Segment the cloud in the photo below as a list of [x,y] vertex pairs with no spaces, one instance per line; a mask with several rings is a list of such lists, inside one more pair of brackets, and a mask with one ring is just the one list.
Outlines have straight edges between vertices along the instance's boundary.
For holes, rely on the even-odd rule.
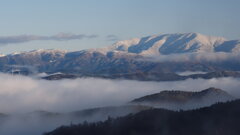
[[196,91],[205,89],[209,87],[214,87],[221,88],[235,95],[240,95],[240,91],[238,89],[240,86],[239,79],[227,78],[214,79],[206,80],[201,79],[195,80],[190,79],[185,81],[161,82],[144,82],[140,81],[118,80],[111,80],[91,78],[83,78],[71,80],[67,80],[51,81],[34,79],[29,77],[21,76],[15,76],[3,74],[0,74],[0,104],[1,112],[6,113],[25,112],[29,112],[37,110],[42,110],[62,112],[79,110],[87,108],[106,106],[119,105],[124,104],[133,99],[142,96],[158,92],[162,90],[192,90]]
[[49,40],[60,41],[75,40],[88,39],[95,38],[98,36],[96,35],[92,35],[78,34],[64,33],[60,33],[55,35],[49,36],[32,35],[25,35],[9,36],[0,36],[0,46],[11,44],[14,44],[28,42],[38,40]]
[[114,42],[119,40],[119,37],[115,35],[111,34],[111,35],[106,36],[107,41],[114,41]]
[[177,72],[178,75],[185,76],[196,74],[206,74],[208,72],[198,71],[186,71],[182,72]]
[[176,90],[197,91],[212,87],[220,88],[237,97],[240,97],[240,79],[228,78],[222,78],[206,80],[202,79],[198,79],[196,80],[190,79],[183,81],[161,82],[148,82],[124,80],[111,80],[91,78],[82,78],[71,80],[63,80],[53,81],[41,80],[23,76],[3,74],[0,74],[0,112],[13,114],[9,119],[0,121],[0,134],[9,135],[20,135],[18,134],[30,135],[34,134],[39,135],[46,131],[49,131],[64,124],[70,124],[73,120],[77,121],[76,119],[72,119],[59,117],[52,119],[48,117],[44,119],[42,117],[34,116],[22,116],[21,113],[31,112],[37,110],[43,110],[55,112],[69,112],[87,108],[107,106],[121,105],[139,97],[159,92],[163,90]]
[[202,52],[200,53],[193,53],[175,54],[166,55],[154,56],[147,56],[147,57],[143,59],[146,60],[158,62],[172,61],[173,62],[189,62],[193,61],[198,62],[214,62],[227,61],[231,60],[232,61],[240,61],[239,56],[240,58],[240,54],[238,53],[228,53],[224,52],[206,53]]

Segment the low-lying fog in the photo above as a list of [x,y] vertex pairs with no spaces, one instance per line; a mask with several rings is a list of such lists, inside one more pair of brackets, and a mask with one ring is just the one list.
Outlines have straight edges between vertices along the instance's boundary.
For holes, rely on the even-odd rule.
[[150,94],[156,93],[162,90],[176,90],[197,91],[205,89],[209,87],[215,87],[220,88],[226,91],[230,94],[236,97],[240,97],[240,79],[228,78],[211,79],[209,80],[199,79],[195,80],[189,79],[184,81],[162,82],[147,82],[124,80],[113,80],[90,78],[86,78],[71,80],[63,80],[53,81],[41,80],[23,76],[15,76],[4,74],[0,74],[0,112],[13,115],[11,119],[4,122],[0,122],[0,135],[15,135],[19,134],[30,135],[34,134],[39,135],[43,132],[51,130],[56,126],[70,123],[64,123],[67,122],[63,120],[56,121],[54,126],[47,124],[46,121],[35,118],[29,120],[17,118],[17,115],[38,110],[44,110],[54,112],[68,112],[96,107],[120,105],[124,104],[133,99]]

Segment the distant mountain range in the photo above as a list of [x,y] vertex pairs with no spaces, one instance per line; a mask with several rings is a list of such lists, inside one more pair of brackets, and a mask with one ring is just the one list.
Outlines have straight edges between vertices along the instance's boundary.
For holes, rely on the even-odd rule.
[[[28,52],[16,53],[8,55],[0,55],[0,71],[5,73],[18,74],[25,74],[25,75],[45,72],[49,74],[60,72],[68,74],[75,74],[85,76],[92,76],[103,75],[110,76],[118,74],[129,74],[150,72],[155,73],[171,73],[183,71],[204,71],[209,72],[229,70],[230,71],[240,71],[240,61],[238,58],[240,51],[240,40],[227,40],[223,38],[206,36],[196,33],[185,33],[181,34],[165,34],[140,38],[131,39],[131,40],[120,41],[110,46],[104,48],[84,50],[81,51],[71,52],[56,50],[37,50]],[[205,53],[217,54],[213,61],[207,61],[208,57]],[[187,55],[189,60],[182,59],[184,60],[173,59]],[[198,60],[199,55],[203,56],[205,57]],[[193,60],[192,55],[196,55]],[[174,57],[170,59],[173,54]],[[227,58],[229,54],[231,57]],[[210,58],[213,55],[209,55]]]
[[130,80],[149,81],[179,81],[189,79],[207,79],[218,78],[229,77],[240,78],[240,72],[232,71],[214,71],[216,72],[203,73],[199,73],[187,75],[180,75],[176,73],[168,73],[160,72],[162,73],[156,72],[158,73],[150,72],[144,72],[132,73],[118,74],[114,74],[106,75],[108,74],[100,75],[102,74],[89,75],[69,74],[59,73],[51,74],[41,77],[42,79],[49,80],[53,80],[72,79],[88,77],[94,77],[110,79],[125,79]]

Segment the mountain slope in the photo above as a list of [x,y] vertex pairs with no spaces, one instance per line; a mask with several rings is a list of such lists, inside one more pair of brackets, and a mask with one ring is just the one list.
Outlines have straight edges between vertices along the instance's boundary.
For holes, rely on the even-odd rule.
[[198,53],[205,52],[240,52],[240,42],[239,40],[235,40],[229,41],[221,37],[217,37],[207,36],[197,33],[179,33],[177,34],[165,34],[140,38],[131,39],[131,40],[120,41],[109,47],[105,50],[112,51],[120,51],[144,55],[149,55],[153,56],[163,54],[163,55],[174,54],[187,53],[200,52]]
[[[113,45],[105,48],[93,49],[71,52],[55,50],[36,50],[34,51],[0,56],[0,71],[7,73],[14,73],[29,74],[41,72],[54,73],[58,72],[69,73],[75,73],[92,75],[101,74],[114,74],[125,73],[148,72],[154,72],[156,73],[161,72],[192,71],[202,71],[235,70],[240,70],[240,60],[237,58],[240,51],[240,44],[239,40],[234,40],[230,41],[223,38],[206,36],[196,33],[184,33],[182,34],[165,34],[123,41],[120,41]],[[203,55],[207,52],[215,54],[219,52],[224,52],[226,53],[217,55],[213,61],[208,61],[208,56]],[[174,54],[177,59],[180,53],[189,59],[176,60],[168,59],[171,55],[169,54]],[[200,54],[206,57],[199,60],[198,55],[193,58],[197,58],[191,60],[192,56],[188,56],[189,53],[194,54]],[[146,56],[158,56],[153,58],[146,58]],[[234,57],[229,57],[227,56],[235,53]],[[165,60],[156,60],[156,58],[162,58]]]
[[212,106],[190,111],[180,111],[178,112],[160,109],[154,109],[143,111],[134,115],[128,115],[128,116],[115,119],[109,119],[105,122],[91,123],[85,123],[77,125],[65,126],[60,127],[51,132],[44,134],[45,135],[78,135],[82,134],[87,135],[94,135],[98,134],[105,135],[238,135],[240,131],[239,127],[240,121],[239,112],[240,114],[240,100],[232,101],[231,102],[216,104]]

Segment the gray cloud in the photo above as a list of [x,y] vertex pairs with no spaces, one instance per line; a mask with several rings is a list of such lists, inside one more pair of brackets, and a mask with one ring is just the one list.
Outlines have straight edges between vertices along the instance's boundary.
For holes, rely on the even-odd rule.
[[25,35],[9,36],[0,36],[0,45],[4,46],[2,45],[14,44],[28,42],[38,40],[49,40],[60,41],[75,40],[88,39],[95,38],[98,36],[96,35],[92,35],[78,34],[64,33],[60,33],[55,35],[49,36],[32,35]]
[[106,40],[109,41],[114,41],[114,42],[119,40],[119,37],[115,35],[111,34],[111,35],[106,36]]

